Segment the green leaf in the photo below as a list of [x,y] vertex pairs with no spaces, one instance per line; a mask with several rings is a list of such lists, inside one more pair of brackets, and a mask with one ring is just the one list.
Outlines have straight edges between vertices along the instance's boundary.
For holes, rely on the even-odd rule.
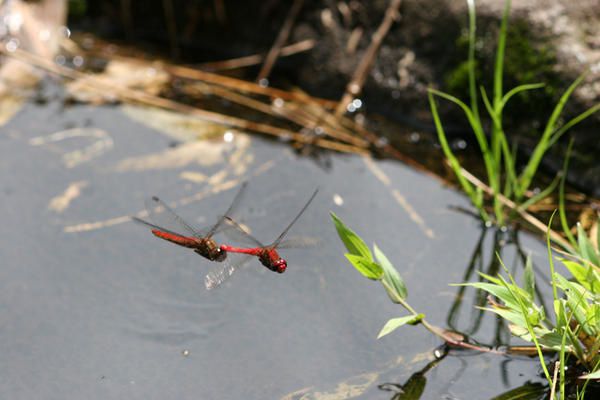
[[516,310],[520,310],[518,301],[514,298],[513,294],[506,288],[501,286],[489,283],[481,282],[474,282],[470,283],[459,284],[455,286],[469,286],[486,291],[499,299],[509,308]]
[[600,277],[596,271],[592,268],[584,266],[577,262],[565,259],[561,259],[562,262],[576,280],[580,284],[588,290],[593,291],[591,292],[597,291],[600,287]]
[[589,261],[596,266],[600,266],[600,261],[593,245],[586,235],[586,233],[579,222],[577,225],[578,239],[579,248],[581,253],[582,258]]
[[526,260],[526,264],[524,272],[524,288],[530,297],[531,302],[535,297],[535,277],[532,266],[531,258],[529,255]]
[[380,280],[383,276],[383,270],[380,265],[364,257],[357,255],[346,253],[345,256],[354,267],[364,276],[369,279],[376,280]]
[[424,318],[424,314],[419,314],[417,315],[411,315],[397,318],[393,318],[387,321],[387,322],[378,334],[377,339],[378,339],[392,332],[398,328],[404,325],[409,324],[414,325],[420,321]]
[[600,369],[590,374],[580,376],[579,378],[584,379],[600,379]]
[[373,261],[373,257],[371,251],[362,239],[353,231],[349,228],[331,211],[331,216],[338,234],[340,238],[344,244],[350,254],[361,256],[369,260],[369,261]]
[[[374,245],[374,253],[377,260],[383,269],[384,274],[383,281],[387,284],[386,291],[388,286],[393,289],[396,295],[402,299],[405,299],[407,296],[407,289],[403,280],[398,272],[385,255],[378,247],[377,245]],[[387,293],[393,301],[394,301],[394,297],[391,293]]]

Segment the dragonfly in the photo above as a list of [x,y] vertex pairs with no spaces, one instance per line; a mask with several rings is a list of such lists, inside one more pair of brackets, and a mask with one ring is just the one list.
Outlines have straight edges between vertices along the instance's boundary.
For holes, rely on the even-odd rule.
[[314,245],[316,241],[312,238],[305,238],[301,237],[284,240],[284,239],[291,228],[307,209],[318,193],[317,188],[299,212],[272,244],[266,246],[253,236],[242,226],[229,216],[225,217],[227,223],[236,229],[225,232],[229,236],[237,235],[238,240],[251,243],[254,247],[245,248],[222,244],[221,248],[223,252],[245,254],[249,257],[244,257],[237,264],[227,265],[208,274],[205,279],[205,284],[208,290],[218,286],[234,273],[236,269],[247,262],[252,256],[256,256],[265,267],[274,272],[281,273],[285,272],[287,268],[287,261],[279,255],[277,249],[306,247]]
[[223,262],[227,257],[227,252],[224,250],[214,241],[213,236],[220,231],[227,229],[226,222],[238,205],[242,196],[247,186],[247,182],[243,182],[241,186],[228,209],[217,221],[212,227],[203,230],[199,230],[193,227],[188,223],[166,204],[155,195],[146,204],[146,208],[153,222],[156,222],[158,210],[162,209],[165,213],[166,225],[172,225],[177,228],[171,229],[144,220],[135,216],[131,217],[134,221],[151,228],[151,232],[157,237],[187,248],[193,249],[195,253],[211,261]]

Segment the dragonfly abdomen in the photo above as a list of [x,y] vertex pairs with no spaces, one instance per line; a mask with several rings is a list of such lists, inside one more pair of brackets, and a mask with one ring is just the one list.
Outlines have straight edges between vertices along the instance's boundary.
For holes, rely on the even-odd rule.
[[197,239],[191,237],[181,236],[158,230],[152,230],[152,233],[156,236],[160,238],[187,248],[197,248],[199,243]]

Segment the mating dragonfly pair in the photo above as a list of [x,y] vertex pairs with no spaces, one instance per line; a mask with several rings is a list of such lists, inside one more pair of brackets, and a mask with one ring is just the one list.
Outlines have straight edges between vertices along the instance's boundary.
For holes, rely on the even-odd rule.
[[[226,211],[213,226],[205,230],[198,230],[188,223],[159,198],[155,196],[145,204],[152,223],[136,217],[132,217],[133,220],[151,228],[151,232],[158,237],[184,247],[193,249],[196,253],[209,260],[223,263],[220,267],[208,273],[205,278],[205,285],[207,289],[215,288],[221,284],[252,256],[256,256],[263,265],[273,272],[283,273],[287,267],[287,261],[278,254],[277,249],[296,247],[300,247],[311,244],[311,240],[302,238],[284,240],[289,230],[306,210],[317,194],[317,188],[297,215],[272,244],[268,245],[263,244],[249,233],[237,222],[232,218],[232,214],[239,204],[241,198],[247,187],[247,182],[244,182]],[[254,247],[237,247],[224,244],[218,245],[212,237],[220,231],[243,242],[250,244]],[[239,253],[249,255],[233,263],[226,261],[228,253]],[[163,216],[162,220],[167,222],[162,227],[159,221],[159,213]]]

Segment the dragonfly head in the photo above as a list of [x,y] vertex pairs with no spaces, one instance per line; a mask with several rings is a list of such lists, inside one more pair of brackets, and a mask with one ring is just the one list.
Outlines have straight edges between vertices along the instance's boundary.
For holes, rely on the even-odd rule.
[[218,247],[214,249],[213,253],[214,261],[220,262],[224,261],[227,257],[227,252],[219,247]]
[[279,258],[274,264],[275,269],[274,270],[279,273],[284,273],[287,268],[287,262],[283,258]]

